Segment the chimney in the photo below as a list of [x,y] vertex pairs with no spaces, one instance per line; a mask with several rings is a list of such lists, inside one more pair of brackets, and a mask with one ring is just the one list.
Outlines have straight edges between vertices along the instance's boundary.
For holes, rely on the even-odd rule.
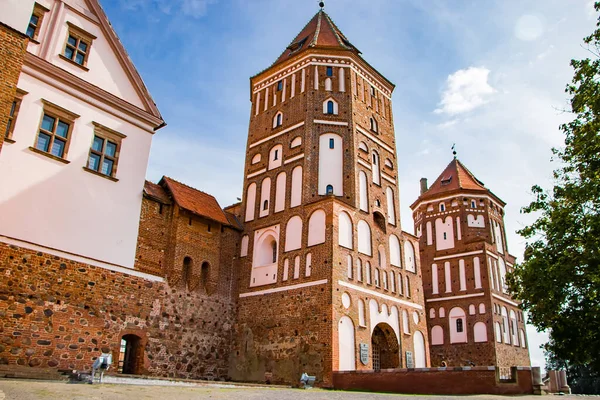
[[421,195],[425,193],[428,189],[428,187],[427,178],[421,178],[420,181],[420,193]]

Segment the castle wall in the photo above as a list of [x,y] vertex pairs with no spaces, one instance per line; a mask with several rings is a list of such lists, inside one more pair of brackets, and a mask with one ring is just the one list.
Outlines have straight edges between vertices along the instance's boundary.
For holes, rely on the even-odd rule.
[[0,282],[0,315],[3,321],[1,328],[0,363],[66,369],[89,370],[93,361],[100,353],[109,351],[113,353],[113,371],[117,369],[120,341],[123,335],[134,334],[140,337],[143,344],[143,355],[135,373],[184,378],[223,379],[227,377],[228,359],[234,324],[234,305],[226,295],[208,295],[201,291],[188,291],[173,287],[155,277],[140,277],[96,267],[40,252],[0,243],[0,271],[4,277]]

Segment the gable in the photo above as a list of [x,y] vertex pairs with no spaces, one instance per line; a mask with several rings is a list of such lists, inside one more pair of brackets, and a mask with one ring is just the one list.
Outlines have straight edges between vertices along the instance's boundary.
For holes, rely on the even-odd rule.
[[[118,38],[97,0],[66,0],[63,10],[52,36],[53,48],[50,48],[49,61],[72,74],[104,90],[153,115],[162,119],[158,110],[136,69]],[[84,68],[61,57],[64,53],[69,32],[77,28],[91,36],[91,44]]]

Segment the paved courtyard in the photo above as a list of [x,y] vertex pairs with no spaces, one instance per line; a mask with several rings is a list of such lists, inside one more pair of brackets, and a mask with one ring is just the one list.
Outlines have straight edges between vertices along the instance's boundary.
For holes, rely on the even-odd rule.
[[[214,385],[203,387],[166,387],[122,385],[101,385],[69,384],[61,382],[56,382],[16,380],[0,380],[0,400],[123,400],[127,399],[146,400],[190,400],[205,399],[218,400],[222,399],[251,400],[343,400],[412,399],[416,396],[386,394],[360,393],[321,390],[317,389],[307,390],[275,388],[263,388],[227,387],[223,385]],[[479,396],[469,396],[469,399],[507,399],[508,397],[485,395]],[[417,396],[422,399],[431,398],[437,400],[462,398],[449,396]],[[539,396],[519,396],[518,400],[541,400]],[[561,396],[562,399],[575,398],[575,396]],[[549,400],[555,397],[544,397]]]

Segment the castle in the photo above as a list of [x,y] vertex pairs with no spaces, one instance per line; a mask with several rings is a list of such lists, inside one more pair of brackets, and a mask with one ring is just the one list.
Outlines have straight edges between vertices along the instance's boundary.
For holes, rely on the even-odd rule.
[[416,236],[402,231],[399,213],[398,164],[391,102],[394,85],[369,64],[323,10],[318,11],[271,66],[251,78],[251,106],[242,202],[222,209],[214,197],[165,176],[157,183],[145,181],[151,139],[166,124],[97,0],[21,0],[0,4],[0,126],[7,128],[0,139],[0,273],[0,365],[86,370],[101,352],[112,352],[117,373],[248,381],[295,382],[303,371],[317,376],[320,386],[333,386],[334,372],[461,366],[530,366],[523,314],[507,292],[505,278],[515,262],[505,243],[503,203],[455,157],[430,187],[422,179],[420,196],[412,205]]

